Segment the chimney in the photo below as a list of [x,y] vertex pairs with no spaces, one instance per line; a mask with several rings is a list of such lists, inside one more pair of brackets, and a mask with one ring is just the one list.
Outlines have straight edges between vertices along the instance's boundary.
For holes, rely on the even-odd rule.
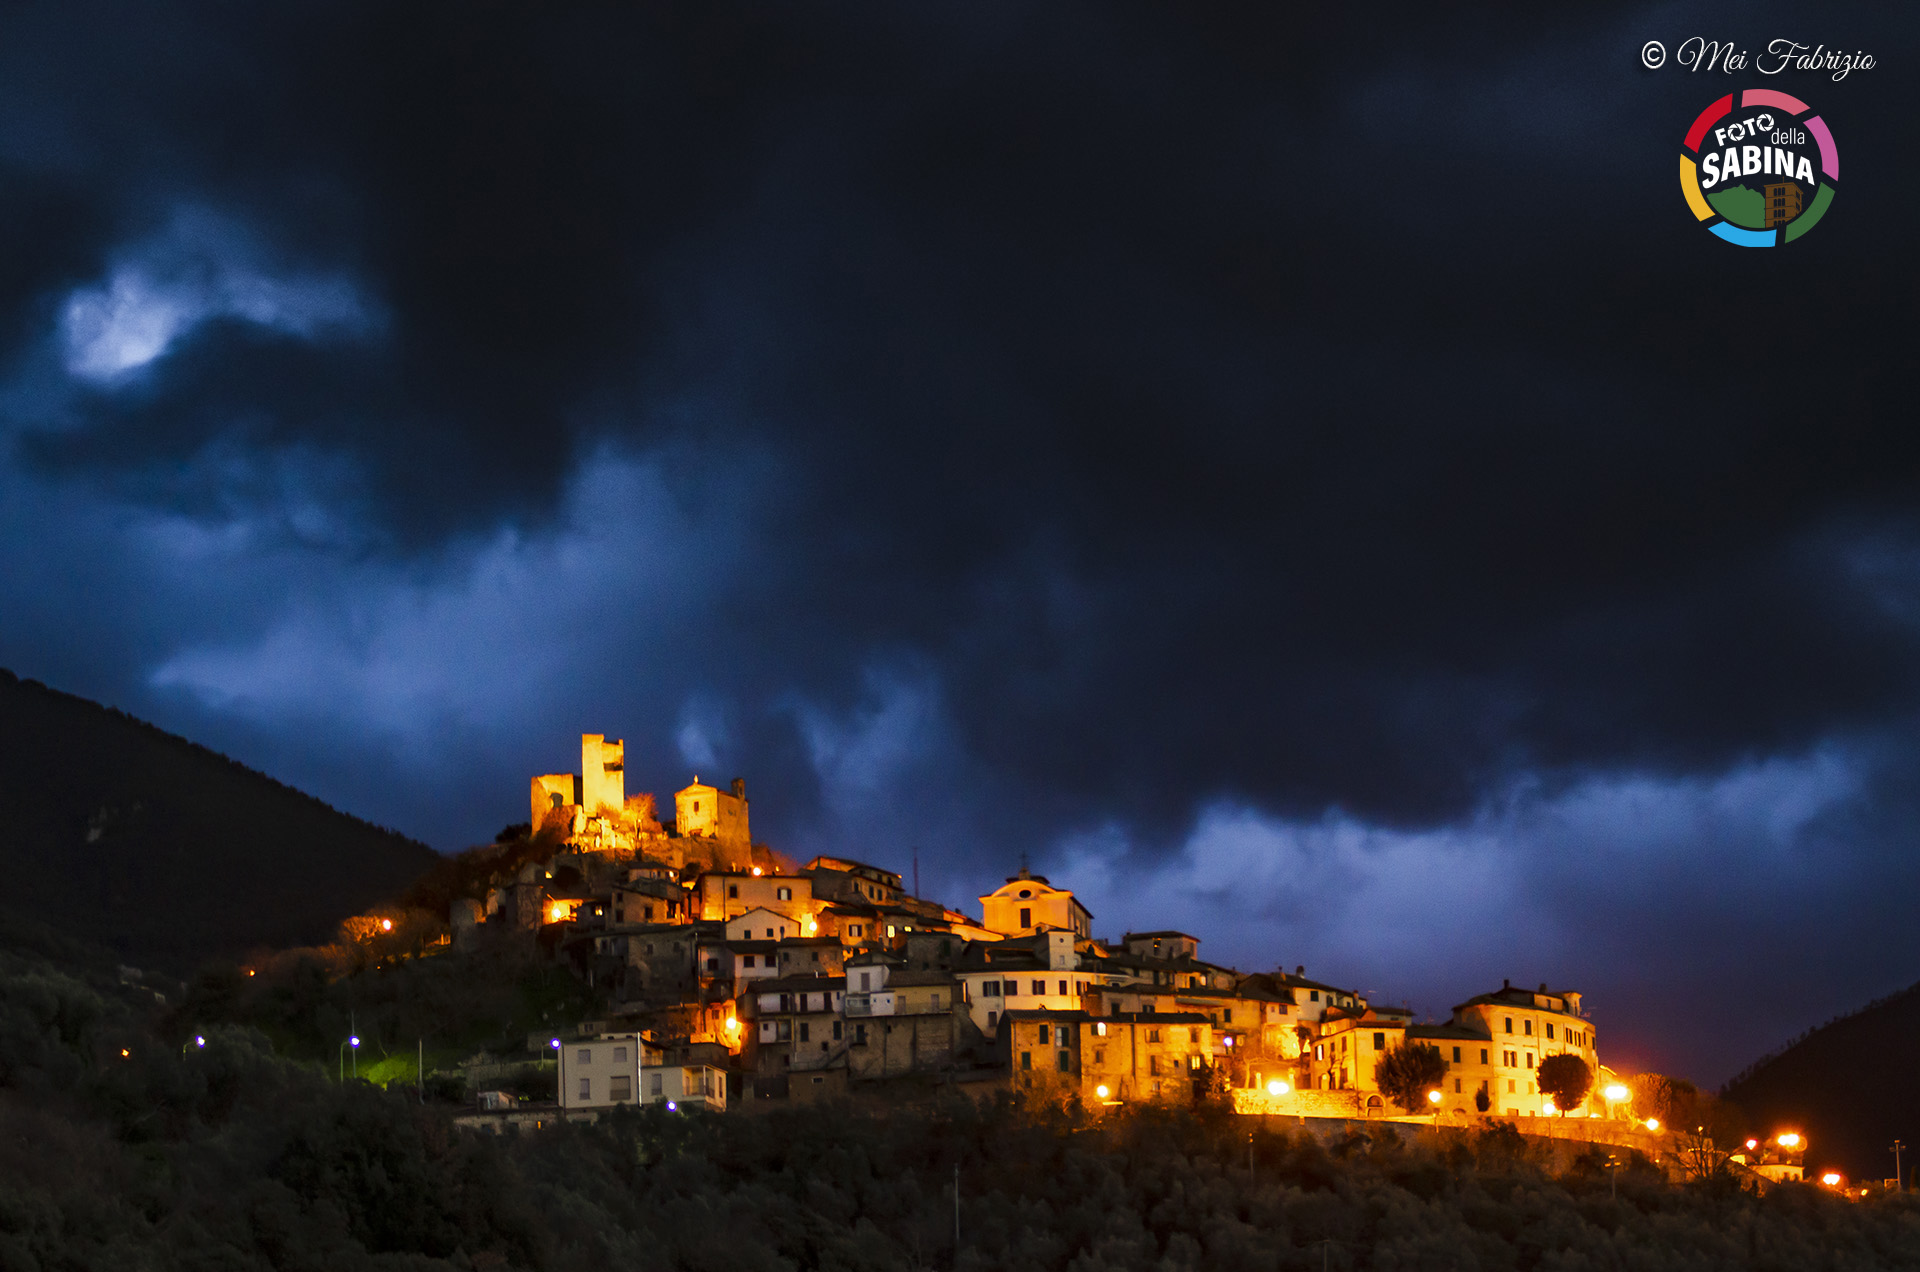
[[1297,965],[1295,974],[1299,976],[1304,976],[1304,965]]
[[1510,979],[1503,978],[1503,992],[1511,989]]
[[731,783],[731,792],[734,797],[746,801],[745,784],[744,779],[736,776]]

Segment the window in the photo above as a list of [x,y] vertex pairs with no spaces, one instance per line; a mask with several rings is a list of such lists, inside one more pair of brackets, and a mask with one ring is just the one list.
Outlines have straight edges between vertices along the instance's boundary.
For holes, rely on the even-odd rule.
[[608,1096],[609,1100],[616,1101],[632,1100],[632,1076],[623,1074],[610,1077]]
[[1456,1077],[1453,1081],[1453,1089],[1455,1094],[1462,1094],[1462,1080]]
[[1149,1056],[1149,1073],[1153,1075],[1158,1075],[1160,1071],[1160,1056],[1156,1054]]
[[776,889],[776,899],[782,901],[792,901],[792,888],[783,886]]
[[1458,1064],[1462,1062],[1462,1049],[1456,1046],[1452,1048],[1452,1063]]
[[753,968],[755,965],[755,956],[750,954],[743,956],[743,968]]
[[1196,1045],[1200,1043],[1200,1030],[1198,1026],[1189,1028],[1189,1039],[1190,1043]]
[[1065,979],[1058,982],[1058,991],[1061,996],[1068,996],[1068,983]]
[[577,1061],[582,1064],[589,1064],[591,1061],[591,1053],[590,1049],[580,1049],[577,1054]]
[[626,1047],[618,1047],[614,1048],[613,1063],[625,1063],[628,1059]]
[[1314,1049],[1314,1058],[1318,1061],[1324,1061],[1325,1057],[1325,1048],[1324,1044],[1317,1044]]
[[863,971],[859,974],[860,978],[860,988],[862,992],[866,992],[870,990],[870,977],[871,973]]
[[832,1021],[832,1037],[836,1042],[842,1038],[842,1022],[838,1020]]
[[1310,1001],[1319,1002],[1320,998],[1319,991],[1313,990],[1309,993]]
[[987,1014],[987,1025],[989,1029],[994,1028],[997,1023],[998,1011],[989,1010]]
[[791,1041],[791,1033],[792,1021],[782,1019],[775,1022],[775,1041]]
[[1544,1036],[1550,1040],[1554,1038],[1554,1024],[1548,1021],[1544,1026]]
[[1484,1048],[1480,1050],[1480,1062],[1483,1066],[1489,1063],[1489,1049]]
[[1040,1046],[1045,1047],[1050,1045],[1052,1035],[1050,1026],[1041,1023],[1038,1027],[1037,1040]]
[[1529,1019],[1523,1021],[1523,1032],[1530,1037],[1534,1032],[1533,1027],[1533,1022]]
[[1027,1051],[1022,1051],[1020,1055],[1020,1066],[1023,1071],[1031,1071],[1031,1052]]
[[1105,1037],[1107,1033],[1107,1026],[1105,1021],[1095,1022],[1094,1029],[1096,1036]]
[[1001,997],[1001,989],[1000,982],[996,981],[987,981],[982,983],[982,997]]
[[1375,1032],[1373,1036],[1373,1046],[1376,1051],[1383,1051],[1386,1049],[1385,1032]]
[[775,939],[775,932],[773,928],[764,929],[766,939]]
[[1070,1030],[1068,1026],[1062,1025],[1056,1027],[1056,1046],[1064,1048],[1070,1045]]
[[719,968],[719,961],[717,957],[712,957],[707,960],[707,970],[710,972],[717,972]]
[[1534,1067],[1535,1055],[1530,1051],[1526,1053],[1526,1066],[1530,1069]]
[[1105,1065],[1104,1048],[1096,1048],[1094,1052],[1094,1063],[1097,1067]]
[[1020,911],[1020,927],[1025,928],[1032,926],[1031,912],[1031,908],[1022,908]]
[[1188,1056],[1188,1064],[1190,1069],[1197,1070],[1201,1067],[1201,1057],[1197,1054],[1193,1054]]
[[1516,1084],[1515,1080],[1509,1079],[1508,1082],[1508,1093],[1516,1093]]
[[1504,1031],[1509,1034],[1513,1033],[1513,1018],[1507,1016],[1504,1020]]
[[864,1023],[857,1023],[855,1027],[855,1034],[852,1045],[863,1046],[867,1045],[867,1025]]
[[1232,1008],[1227,1008],[1224,1012],[1224,1023],[1228,1024],[1232,1023]]
[[1031,991],[1034,996],[1045,996],[1046,992],[1046,981],[1039,979],[1034,979],[1031,983]]
[[799,1040],[803,1042],[810,1041],[810,1026],[808,1022],[801,1022],[799,1025]]
[[578,1098],[583,1101],[591,1099],[591,1080],[588,1076],[579,1078]]
[[[643,921],[652,922],[654,916],[652,904],[642,906]],[[647,952],[651,953],[650,945]]]
[[739,896],[739,888],[737,884],[733,884],[728,886],[728,893],[729,899],[737,899]]
[[1148,1033],[1148,1043],[1158,1043],[1160,1040],[1160,1031],[1156,1028],[1151,1028]]
[[1070,1052],[1066,1050],[1059,1050],[1056,1056],[1058,1072],[1067,1073],[1071,1071]]

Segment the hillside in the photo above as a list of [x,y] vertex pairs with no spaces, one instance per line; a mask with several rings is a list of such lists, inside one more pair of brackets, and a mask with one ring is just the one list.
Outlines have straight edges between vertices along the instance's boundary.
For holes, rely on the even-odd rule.
[[0,908],[62,926],[131,960],[178,967],[264,945],[287,946],[325,939],[341,918],[397,893],[439,859],[428,847],[360,820],[219,754],[119,712],[0,670],[0,864],[8,884],[0,893]]
[[1809,1166],[1834,1166],[1857,1179],[1885,1179],[1894,1173],[1890,1144],[1897,1138],[1910,1147],[1903,1155],[1903,1171],[1910,1186],[1918,1163],[1911,1147],[1920,1143],[1920,985],[1915,985],[1854,1013],[1829,1022],[1730,1081],[1723,1094],[1741,1108],[1757,1130],[1797,1129],[1810,1136]]

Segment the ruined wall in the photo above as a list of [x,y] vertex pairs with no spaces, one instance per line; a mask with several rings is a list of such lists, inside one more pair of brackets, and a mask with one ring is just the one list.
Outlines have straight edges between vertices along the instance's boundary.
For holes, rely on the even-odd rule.
[[562,818],[561,824],[571,830],[574,809],[581,803],[580,778],[572,774],[549,774],[532,777],[530,789],[530,817],[531,833],[538,834],[550,819]]
[[616,990],[624,1001],[654,1004],[690,1001],[698,997],[698,983],[695,973],[695,933],[689,926],[657,928],[628,934],[626,965]]
[[849,1071],[855,1080],[867,1080],[939,1071],[951,1067],[954,1056],[954,1022],[951,1014],[900,1017],[874,1017],[864,1021],[850,1021],[849,1025],[864,1024],[868,1027],[866,1046],[852,1045],[847,1052]]
[[624,744],[622,740],[607,740],[604,735],[582,734],[581,797],[579,801],[591,815],[619,815],[625,807],[624,774]]

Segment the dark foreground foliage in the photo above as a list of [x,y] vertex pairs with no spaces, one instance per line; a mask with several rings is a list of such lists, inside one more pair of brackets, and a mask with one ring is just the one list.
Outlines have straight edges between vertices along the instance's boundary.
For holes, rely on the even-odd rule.
[[[1511,1131],[1407,1145],[1389,1134],[1324,1146],[1298,1130],[1209,1113],[1147,1112],[1095,1123],[1076,1111],[981,1108],[959,1098],[881,1117],[828,1106],[710,1117],[635,1112],[603,1124],[498,1138],[453,1127],[451,1111],[362,1083],[335,1084],[315,1066],[285,1059],[257,1029],[224,1024],[179,1044],[148,1029],[152,996],[97,967],[55,964],[20,946],[0,951],[0,1272],[52,1269],[635,1269],[1067,1269],[1541,1268],[1546,1269],[1887,1269],[1920,1266],[1920,1206],[1903,1197],[1854,1205],[1802,1186],[1755,1197],[1722,1180],[1675,1188],[1643,1162],[1610,1173],[1598,1154],[1553,1173]],[[960,1243],[953,1240],[955,1168],[960,1185]]]

